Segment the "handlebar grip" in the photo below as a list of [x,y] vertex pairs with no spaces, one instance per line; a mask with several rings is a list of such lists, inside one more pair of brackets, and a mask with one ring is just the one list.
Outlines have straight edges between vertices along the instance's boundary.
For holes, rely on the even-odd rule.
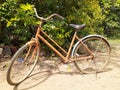
[[38,16],[36,8],[33,8],[36,16],[37,18]]
[[35,7],[34,10],[36,17],[40,19],[41,20],[47,21],[46,20],[46,19],[42,17],[39,16]]

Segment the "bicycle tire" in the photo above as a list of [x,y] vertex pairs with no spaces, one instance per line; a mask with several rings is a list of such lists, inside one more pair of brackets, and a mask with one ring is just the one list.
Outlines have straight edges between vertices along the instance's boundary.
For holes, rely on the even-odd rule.
[[[110,52],[111,50],[110,45],[106,39],[100,35],[89,35],[87,36],[82,39],[81,39],[84,44],[87,45],[87,46],[92,52],[95,56],[93,59],[88,59],[88,60],[86,59],[78,61],[74,61],[74,63],[76,67],[80,72],[88,74],[93,73],[101,72],[105,67],[108,63],[108,62],[110,59]],[[83,56],[88,56],[89,54],[85,49],[80,46],[82,45],[80,41],[78,41],[74,47],[74,48],[72,52],[72,58],[74,55],[77,59],[78,54],[80,57],[80,55]]]
[[[8,69],[7,74],[7,82],[11,85],[16,85],[22,82],[30,75],[34,68],[37,63],[39,56],[39,48],[35,43],[34,41],[33,43],[27,44],[27,43],[20,48],[14,55],[11,60],[11,63]],[[34,51],[34,56],[33,54]]]

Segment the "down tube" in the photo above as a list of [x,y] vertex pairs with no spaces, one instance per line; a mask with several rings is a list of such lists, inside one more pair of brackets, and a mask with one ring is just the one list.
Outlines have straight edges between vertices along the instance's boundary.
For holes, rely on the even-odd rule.
[[46,40],[40,35],[39,34],[39,38],[47,45],[56,53],[64,60],[62,61],[67,61],[67,59],[55,48]]

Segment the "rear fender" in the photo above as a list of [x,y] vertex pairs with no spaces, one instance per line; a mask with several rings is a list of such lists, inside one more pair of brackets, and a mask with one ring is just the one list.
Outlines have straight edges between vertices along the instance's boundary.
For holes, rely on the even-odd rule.
[[84,37],[81,39],[82,40],[75,43],[77,44],[75,44],[71,53],[71,57],[73,57],[76,47],[78,46],[80,42],[86,39],[92,37],[97,37],[103,39],[108,45],[108,46],[110,49],[111,51],[111,47],[109,43],[103,36],[99,35],[89,35]]

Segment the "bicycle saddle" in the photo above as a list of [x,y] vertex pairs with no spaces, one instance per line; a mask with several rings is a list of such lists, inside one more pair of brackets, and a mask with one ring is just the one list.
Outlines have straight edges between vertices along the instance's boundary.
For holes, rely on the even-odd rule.
[[77,30],[79,30],[85,27],[87,25],[83,24],[79,25],[75,24],[72,24],[68,25],[76,29]]

